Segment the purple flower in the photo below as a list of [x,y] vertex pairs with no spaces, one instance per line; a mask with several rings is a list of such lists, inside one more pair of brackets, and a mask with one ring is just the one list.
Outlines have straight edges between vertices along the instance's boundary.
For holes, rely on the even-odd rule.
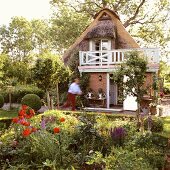
[[122,127],[115,127],[114,129],[112,128],[111,127],[110,134],[114,144],[118,145],[122,145],[124,141],[126,134],[126,130]]
[[41,129],[46,129],[46,122],[44,118],[44,116],[42,116],[41,121],[41,125],[40,123]]

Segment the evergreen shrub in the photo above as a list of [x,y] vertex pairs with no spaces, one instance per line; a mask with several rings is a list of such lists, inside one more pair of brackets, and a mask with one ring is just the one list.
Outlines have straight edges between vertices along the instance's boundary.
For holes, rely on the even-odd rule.
[[38,111],[41,107],[42,105],[40,97],[34,94],[28,94],[26,95],[22,98],[21,103],[22,105],[26,105],[30,107],[36,111]]

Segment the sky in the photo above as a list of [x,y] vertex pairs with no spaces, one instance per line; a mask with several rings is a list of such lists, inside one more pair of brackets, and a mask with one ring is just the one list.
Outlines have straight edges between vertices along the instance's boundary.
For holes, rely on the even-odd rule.
[[4,25],[2,24],[8,25],[12,17],[17,16],[22,16],[30,20],[35,18],[36,19],[47,19],[49,18],[51,13],[49,1],[51,0],[0,0],[0,25]]

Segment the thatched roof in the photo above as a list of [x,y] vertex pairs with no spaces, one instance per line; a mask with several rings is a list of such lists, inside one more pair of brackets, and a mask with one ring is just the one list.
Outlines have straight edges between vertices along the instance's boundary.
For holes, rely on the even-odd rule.
[[93,38],[106,38],[108,37],[115,38],[115,28],[114,23],[110,20],[101,20],[99,21],[98,21],[97,25],[90,31],[89,31],[85,37],[86,38],[90,39]]

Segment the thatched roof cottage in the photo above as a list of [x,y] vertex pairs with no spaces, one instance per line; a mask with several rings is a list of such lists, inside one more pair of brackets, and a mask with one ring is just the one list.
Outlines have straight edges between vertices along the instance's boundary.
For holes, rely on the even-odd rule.
[[[159,67],[159,49],[153,48],[140,48],[136,42],[126,30],[121,22],[119,17],[117,13],[107,8],[102,8],[94,17],[93,21],[86,29],[77,39],[74,43],[65,53],[63,57],[65,63],[67,64],[75,52],[79,51],[79,59],[78,68],[80,72],[85,72],[90,74],[90,78],[89,87],[97,94],[99,89],[102,89],[105,94],[102,104],[100,107],[107,110],[111,109],[120,108],[117,110],[134,110],[137,108],[136,103],[134,98],[130,96],[122,102],[121,98],[122,92],[119,86],[113,82],[111,78],[110,78],[117,67],[124,59],[124,53],[127,51],[131,51],[135,50],[139,51],[143,51],[147,57],[149,62],[148,66],[149,68],[146,74],[146,82],[152,84],[152,77],[153,73],[158,73]],[[97,102],[102,99],[96,98],[94,103],[98,103]],[[152,95],[152,90],[151,90],[148,95]],[[97,106],[93,105],[94,110]]]

